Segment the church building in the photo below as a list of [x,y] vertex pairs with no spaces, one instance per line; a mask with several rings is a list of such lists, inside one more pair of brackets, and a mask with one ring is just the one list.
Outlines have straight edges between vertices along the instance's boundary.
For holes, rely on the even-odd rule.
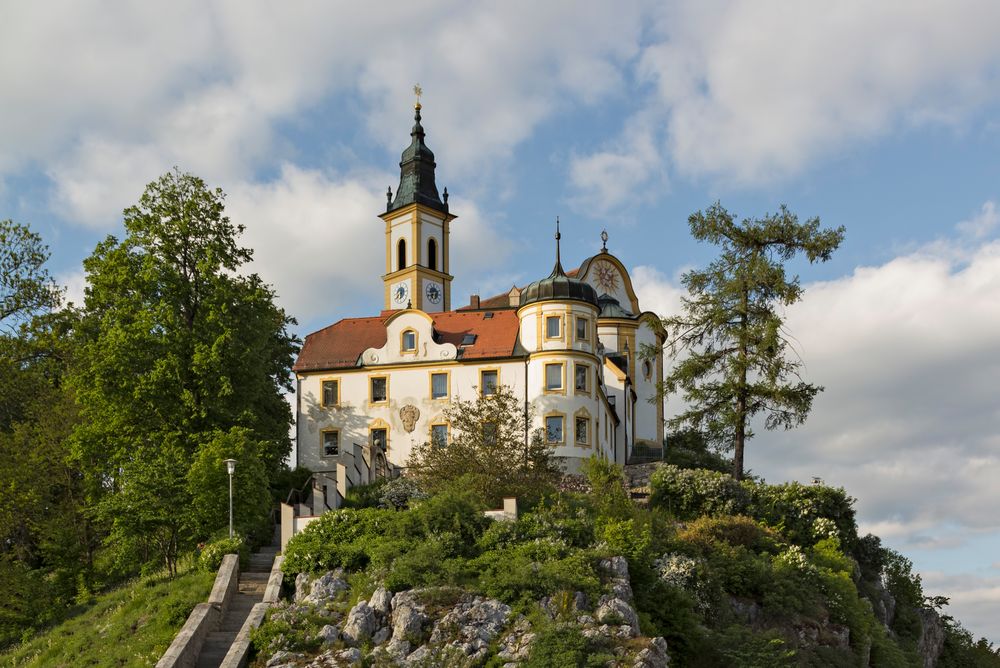
[[297,379],[297,462],[330,482],[321,486],[327,507],[338,507],[362,460],[373,471],[359,482],[404,466],[413,446],[427,442],[446,448],[454,436],[444,411],[453,402],[490,394],[503,384],[533,409],[532,431],[538,428],[570,473],[595,453],[623,465],[639,446],[661,447],[663,436],[663,401],[657,398],[656,380],[663,377],[662,352],[647,360],[638,353],[647,345],[661,352],[663,341],[656,315],[641,310],[625,265],[606,248],[607,234],[602,234],[603,248],[568,272],[562,267],[556,232],[555,265],[546,277],[487,299],[474,295],[464,305],[454,307],[449,254],[450,226],[462,224],[449,209],[447,188],[440,195],[435,182],[435,156],[426,144],[418,101],[410,144],[402,153],[399,188],[388,192],[385,212],[380,214],[385,230],[384,301],[378,315],[343,319],[307,336],[294,368]]

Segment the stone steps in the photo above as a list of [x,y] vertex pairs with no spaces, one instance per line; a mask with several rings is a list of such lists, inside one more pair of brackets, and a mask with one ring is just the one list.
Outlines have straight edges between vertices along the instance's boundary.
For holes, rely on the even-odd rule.
[[237,593],[233,595],[217,631],[212,632],[207,635],[195,665],[199,668],[217,668],[222,662],[255,604],[262,601],[274,560],[279,550],[275,547],[267,547],[252,555],[246,569],[240,572]]

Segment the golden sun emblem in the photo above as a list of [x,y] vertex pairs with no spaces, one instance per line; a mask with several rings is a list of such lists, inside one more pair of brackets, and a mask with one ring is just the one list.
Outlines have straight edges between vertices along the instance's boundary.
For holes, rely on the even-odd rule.
[[611,293],[617,290],[619,278],[618,273],[614,266],[606,261],[601,261],[595,264],[595,280],[598,286],[607,293]]

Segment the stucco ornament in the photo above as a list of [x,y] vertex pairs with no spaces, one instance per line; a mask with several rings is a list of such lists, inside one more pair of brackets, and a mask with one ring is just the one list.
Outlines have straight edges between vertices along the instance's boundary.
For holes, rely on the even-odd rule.
[[405,432],[410,433],[414,431],[416,423],[420,416],[420,412],[418,408],[412,405],[407,405],[400,409],[400,413],[399,413]]

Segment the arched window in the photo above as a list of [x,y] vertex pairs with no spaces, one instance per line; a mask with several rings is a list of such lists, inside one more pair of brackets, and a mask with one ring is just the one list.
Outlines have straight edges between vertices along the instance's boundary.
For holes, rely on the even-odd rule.
[[399,239],[397,247],[397,269],[404,269],[406,266],[406,244],[405,239]]
[[428,269],[437,270],[437,244],[435,238],[430,238],[428,241]]

